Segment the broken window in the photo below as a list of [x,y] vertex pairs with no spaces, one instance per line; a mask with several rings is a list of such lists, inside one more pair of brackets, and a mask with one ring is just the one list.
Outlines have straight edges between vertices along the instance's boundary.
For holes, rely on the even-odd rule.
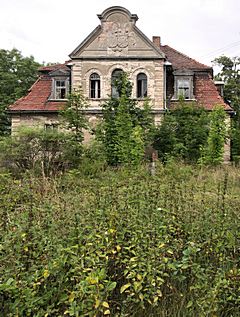
[[67,95],[67,85],[66,80],[55,80],[55,99],[66,99]]

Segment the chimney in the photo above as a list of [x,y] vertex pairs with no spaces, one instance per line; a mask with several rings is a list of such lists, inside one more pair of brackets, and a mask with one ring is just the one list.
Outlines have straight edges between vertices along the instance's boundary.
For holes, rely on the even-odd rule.
[[154,46],[160,47],[161,45],[161,40],[160,36],[153,36],[152,38],[152,42],[156,45]]

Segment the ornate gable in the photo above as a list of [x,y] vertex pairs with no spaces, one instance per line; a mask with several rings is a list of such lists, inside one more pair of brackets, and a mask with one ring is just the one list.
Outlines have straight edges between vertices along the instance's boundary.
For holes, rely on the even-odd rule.
[[137,15],[130,13],[126,8],[115,6],[117,7],[111,7],[105,10],[102,14],[98,15],[101,22],[101,26],[99,26],[69,55],[73,59],[112,58],[121,58],[161,59],[165,57],[164,53],[158,48],[137,28],[135,24],[138,19]]

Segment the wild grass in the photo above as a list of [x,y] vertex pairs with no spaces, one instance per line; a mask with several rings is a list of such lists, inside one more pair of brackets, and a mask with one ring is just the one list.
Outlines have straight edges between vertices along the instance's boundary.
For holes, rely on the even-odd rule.
[[0,175],[0,222],[1,226],[0,245],[0,316],[82,316],[147,317],[154,316],[164,317],[239,316],[240,296],[240,218],[240,175],[238,169],[230,166],[212,169],[192,167],[172,162],[164,166],[158,164],[155,176],[151,176],[146,166],[130,168],[108,169],[92,175],[76,170],[53,179],[33,177],[30,173],[18,181],[5,173]]

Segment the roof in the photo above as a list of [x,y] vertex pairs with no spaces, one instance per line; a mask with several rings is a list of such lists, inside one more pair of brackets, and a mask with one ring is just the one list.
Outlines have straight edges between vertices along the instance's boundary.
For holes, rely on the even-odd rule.
[[173,69],[182,69],[201,70],[212,71],[212,67],[203,64],[178,51],[171,47],[167,45],[161,45],[160,48],[165,54],[168,61],[171,62]]
[[31,112],[38,111],[57,111],[61,109],[65,103],[64,101],[55,101],[49,100],[52,88],[52,78],[48,74],[48,72],[66,67],[64,64],[60,64],[56,65],[46,66],[40,68],[40,72],[43,72],[29,90],[27,95],[17,100],[13,105],[9,106],[9,111],[33,111]]
[[67,64],[70,62],[68,61],[63,64],[54,64],[40,67],[38,70],[40,73],[45,73],[46,71],[46,73],[60,69],[67,70],[69,71],[69,67],[67,67]]
[[222,105],[226,111],[228,111],[232,112],[233,110],[229,105],[225,103],[223,99],[219,93],[216,86],[215,86],[214,82],[209,74],[206,77],[206,74],[196,73],[195,86],[195,96],[199,104],[203,105],[205,109],[210,110],[212,110],[214,106],[218,105]]

